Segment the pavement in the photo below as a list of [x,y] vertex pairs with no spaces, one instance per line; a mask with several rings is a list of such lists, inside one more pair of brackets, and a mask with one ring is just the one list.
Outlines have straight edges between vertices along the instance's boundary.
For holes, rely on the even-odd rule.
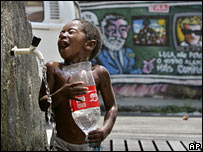
[[[146,97],[128,97],[116,96],[116,98],[118,106],[119,115],[155,115],[162,116],[160,115],[169,116],[177,116],[186,114],[192,116],[202,116],[202,99],[179,99],[158,97],[154,98]],[[104,111],[104,105],[102,100],[100,96],[99,99],[102,111]]]

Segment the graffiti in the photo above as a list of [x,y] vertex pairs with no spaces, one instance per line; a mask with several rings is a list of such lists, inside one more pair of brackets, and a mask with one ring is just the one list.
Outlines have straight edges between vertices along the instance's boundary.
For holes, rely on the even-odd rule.
[[146,85],[130,84],[115,84],[117,85],[113,85],[114,92],[118,95],[125,96],[135,96],[139,97],[148,96],[152,96],[157,95],[158,92],[166,92],[166,91],[168,87],[168,85],[166,84],[162,84]]
[[165,4],[150,4],[149,8],[149,12],[159,12],[168,13],[169,11],[169,5]]
[[97,26],[99,26],[98,17],[97,18],[96,14],[93,14],[95,13],[88,11],[86,11],[81,14],[81,18],[90,22]]
[[143,73],[147,73],[147,74],[152,72],[152,71],[154,68],[153,62],[157,59],[154,58],[152,59],[148,62],[145,60],[143,62],[144,64],[143,69]]
[[202,45],[202,14],[200,13],[179,13],[174,16],[174,27],[173,25],[174,31],[174,41],[176,49],[182,51],[201,51]]
[[93,63],[97,63],[104,66],[109,70],[110,74],[141,74],[142,72],[140,68],[135,68],[136,65],[135,60],[135,55],[134,51],[126,46],[125,47],[126,40],[128,36],[128,32],[130,28],[129,24],[128,26],[128,21],[122,16],[114,14],[107,14],[103,19],[101,22],[101,30],[103,38],[103,43],[104,45],[101,51],[97,57],[93,62]]
[[[168,51],[167,52],[159,51],[158,53],[158,57],[160,57],[156,59],[157,66],[156,68],[158,72],[172,73],[176,70],[179,74],[202,74],[202,53],[198,52],[191,52],[187,53],[183,52],[178,52],[175,54],[174,52]],[[175,70],[174,66],[175,64],[177,68]]]
[[127,20],[122,16],[109,14],[104,17],[104,18],[101,22],[101,27],[103,35],[103,39],[105,47],[109,48],[111,50],[120,51],[125,43],[128,35],[129,28]]
[[202,17],[200,16],[192,16],[190,17],[184,17],[178,18],[177,25],[178,33],[178,37],[179,45],[182,46],[202,46],[201,36],[202,30],[201,32],[202,24]]
[[161,83],[165,83],[191,85],[202,85],[202,38],[202,3],[194,4],[190,4],[185,3],[170,5],[167,3],[144,3],[142,7],[138,7],[137,2],[130,8],[127,1],[125,7],[122,5],[117,6],[116,4],[108,5],[108,7],[96,5],[94,6],[99,6],[93,9],[87,5],[84,5],[82,12],[82,18],[90,21],[99,27],[102,33],[103,41],[103,45],[101,50],[97,57],[92,61],[93,65],[96,64],[102,65],[107,68],[111,76],[113,83],[139,83],[143,83],[147,84],[160,82]]
[[150,17],[141,17],[143,18],[137,17],[138,18],[134,17],[133,24],[134,40],[134,44],[137,45],[165,45],[167,44],[166,27],[166,19],[155,19],[154,17],[148,18]]

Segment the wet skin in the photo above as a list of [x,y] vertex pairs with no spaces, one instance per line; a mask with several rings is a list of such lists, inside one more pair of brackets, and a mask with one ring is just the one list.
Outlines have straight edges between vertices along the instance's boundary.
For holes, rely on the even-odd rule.
[[[50,62],[46,63],[47,69],[47,79],[51,93],[53,110],[55,114],[57,136],[66,141],[73,144],[85,144],[85,135],[81,129],[76,125],[72,117],[69,103],[69,99],[77,99],[75,96],[87,93],[87,88],[82,86],[83,82],[78,82],[72,83],[72,77],[66,77],[62,69],[63,67],[71,64],[89,60],[89,57],[96,44],[96,40],[85,40],[85,33],[82,32],[81,26],[79,21],[73,21],[70,23],[65,25],[61,32],[59,37],[58,44],[59,52],[63,59],[64,59],[64,63]],[[117,115],[117,106],[115,96],[112,87],[109,72],[103,66],[95,65],[92,70],[94,79],[96,84],[97,92],[101,93],[106,111],[104,122],[102,127],[90,132],[89,131],[88,140],[89,143],[93,143],[97,142],[97,145],[94,147],[99,147],[102,141],[108,136],[111,131],[116,119]],[[39,95],[39,105],[42,111],[46,111],[49,106],[47,100],[46,90],[43,81],[42,83]]]

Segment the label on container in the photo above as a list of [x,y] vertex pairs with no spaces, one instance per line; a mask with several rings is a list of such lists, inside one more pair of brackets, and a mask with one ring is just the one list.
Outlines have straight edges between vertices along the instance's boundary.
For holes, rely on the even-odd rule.
[[100,107],[98,98],[96,88],[96,86],[87,86],[88,88],[88,94],[76,96],[78,98],[82,100],[82,101],[73,100],[69,100],[70,102],[71,111],[73,112],[78,110],[91,108],[96,107]]

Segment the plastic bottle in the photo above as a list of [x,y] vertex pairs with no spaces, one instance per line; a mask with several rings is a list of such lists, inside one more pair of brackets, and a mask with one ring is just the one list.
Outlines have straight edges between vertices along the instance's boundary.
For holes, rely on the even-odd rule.
[[64,72],[66,76],[68,76],[72,75],[72,82],[84,81],[82,82],[84,82],[83,86],[88,87],[88,94],[76,96],[77,97],[81,99],[83,101],[69,100],[72,114],[73,118],[75,122],[87,136],[89,131],[96,129],[98,123],[101,115],[101,113],[97,92],[95,82],[92,73],[92,69],[91,62],[81,62],[79,63],[70,65],[63,68],[63,72]]

